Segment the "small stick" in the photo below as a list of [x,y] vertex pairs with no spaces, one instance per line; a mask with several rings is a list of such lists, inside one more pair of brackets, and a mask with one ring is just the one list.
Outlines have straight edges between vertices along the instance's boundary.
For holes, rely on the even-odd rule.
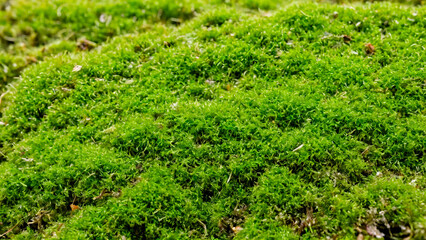
[[63,223],[61,223],[57,228],[57,232],[59,232],[59,231],[63,225]]
[[16,224],[10,229],[1,235],[0,234],[0,238],[4,237],[5,236],[9,233],[17,226],[18,226],[21,221],[20,221]]

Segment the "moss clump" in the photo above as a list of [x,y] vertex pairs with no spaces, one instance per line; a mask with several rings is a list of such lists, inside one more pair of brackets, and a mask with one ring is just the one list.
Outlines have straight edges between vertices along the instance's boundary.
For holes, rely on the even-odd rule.
[[[91,1],[83,0],[74,1],[68,0],[3,0],[0,4],[0,92],[6,91],[6,85],[12,83],[26,67],[52,56],[72,52],[90,50],[98,45],[115,36],[131,33],[149,31],[154,23],[160,23],[171,25],[179,25],[183,22],[206,10],[224,5],[247,10],[254,10],[269,11],[293,2],[288,0],[275,1],[269,0],[238,0],[226,1],[222,0],[208,1],[204,0],[171,2],[167,0],[155,1],[151,0],[137,1],[128,1],[120,0],[116,1],[106,0]],[[423,4],[422,0],[397,0],[397,2],[412,4]],[[330,2],[346,3],[351,1],[332,1]]]
[[424,78],[425,8],[385,4],[356,5],[352,7],[313,3],[288,6],[271,14],[251,14],[225,7],[204,13],[176,29],[157,26],[147,33],[119,37],[93,51],[59,56],[40,63],[25,71],[1,120],[0,211],[1,233],[17,225],[8,235],[18,238],[147,238],[175,239],[196,238],[237,239],[256,238],[313,239],[330,237],[353,239],[360,235],[393,238],[422,238],[425,233],[425,169],[426,131]]
[[176,2],[168,0],[148,0],[138,1],[118,0],[114,1],[108,0],[89,1],[85,0],[4,0],[0,5],[0,64],[0,91],[4,90],[5,85],[13,81],[25,67],[49,57],[62,53],[89,50],[115,36],[131,33],[149,31],[153,24],[160,23],[171,25],[178,25],[207,9],[223,5],[234,6],[251,9],[272,9],[287,1],[262,1],[254,0],[232,1],[224,1],[188,0]]
[[[62,0],[17,0],[13,1],[4,1],[3,9],[0,13],[0,22],[3,23],[0,29],[0,47],[5,50],[0,51],[0,61],[2,65],[2,71],[0,71],[0,88],[18,76],[21,70],[30,64],[39,61],[48,56],[67,51],[88,50],[111,37],[131,32],[141,32],[150,28],[149,23],[160,22],[178,24],[193,17],[196,12],[201,10],[202,5],[207,4],[202,1],[180,1],[176,3],[165,0],[159,1],[146,0],[142,1],[112,1],[108,0],[94,1],[80,0],[76,1]],[[87,42],[93,43],[88,47]]]

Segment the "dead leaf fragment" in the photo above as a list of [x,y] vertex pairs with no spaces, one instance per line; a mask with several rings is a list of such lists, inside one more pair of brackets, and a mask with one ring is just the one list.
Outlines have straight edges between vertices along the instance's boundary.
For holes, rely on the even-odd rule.
[[77,72],[81,70],[82,68],[82,66],[80,65],[75,65],[72,71],[73,72]]
[[57,228],[58,233],[59,232],[61,228],[64,224],[62,223],[61,222]]
[[386,235],[378,230],[376,225],[374,224],[369,224],[368,226],[367,224],[366,230],[368,234],[374,237],[378,238],[382,238]]
[[299,235],[301,234],[306,227],[310,227],[316,223],[316,220],[313,215],[313,208],[311,207],[306,209],[306,218],[301,220],[298,231]]
[[139,183],[140,181],[141,183],[142,178],[140,177],[136,177],[135,179],[131,181],[132,185],[135,185]]
[[97,196],[93,198],[93,200],[97,200],[102,199],[105,193],[106,193],[106,189],[103,189],[101,193]]
[[99,18],[99,21],[102,23],[104,23],[107,22],[109,19],[111,17],[105,14],[101,14]]
[[364,240],[364,235],[361,233],[357,236],[357,240]]
[[65,92],[69,92],[72,91],[72,90],[68,88],[62,87],[61,90]]
[[205,83],[210,85],[214,85],[215,81],[209,79],[205,81]]
[[343,35],[343,39],[345,43],[349,43],[352,39],[351,37],[347,35]]
[[367,54],[371,55],[375,53],[375,48],[371,43],[367,43],[366,45],[365,43],[365,50]]
[[26,223],[29,225],[36,225],[38,230],[43,228],[43,223],[47,222],[44,219],[45,216],[49,218],[50,220],[50,216],[49,211],[41,210],[39,211],[38,211],[36,215],[32,218],[31,218],[30,222]]
[[77,46],[80,50],[85,51],[90,50],[96,47],[96,43],[93,42],[86,39],[81,39],[77,44]]
[[36,63],[37,61],[37,59],[33,56],[26,56],[26,61],[29,63]]
[[181,24],[182,23],[182,19],[178,18],[171,18],[170,21],[177,24]]
[[121,196],[122,192],[121,189],[117,189],[119,190],[116,192],[112,192],[111,195],[112,197],[116,197],[116,198]]
[[240,226],[235,226],[237,227],[232,227],[232,231],[236,234],[240,233],[239,232],[243,230],[244,229]]
[[74,211],[80,209],[80,207],[76,205],[72,204],[69,206],[71,207],[71,211]]

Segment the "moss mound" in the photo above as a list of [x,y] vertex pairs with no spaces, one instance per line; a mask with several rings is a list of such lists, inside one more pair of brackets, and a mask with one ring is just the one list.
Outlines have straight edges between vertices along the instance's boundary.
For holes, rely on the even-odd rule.
[[218,0],[213,1],[201,0],[187,0],[175,2],[168,0],[100,0],[95,1],[81,0],[1,0],[0,8],[0,91],[3,91],[6,84],[12,82],[27,66],[43,60],[47,57],[67,52],[85,51],[90,50],[113,36],[139,32],[149,31],[153,24],[158,23],[173,25],[179,25],[208,9],[223,5],[233,6],[241,8],[254,9],[273,9],[287,0],[277,1],[243,0],[226,1]]
[[336,5],[308,3],[290,5],[274,12],[252,12],[224,7],[205,12],[175,29],[153,24],[147,33],[117,37],[91,51],[59,55],[28,68],[11,94],[11,103],[4,109],[0,129],[0,231],[14,238],[117,239],[301,239],[383,237],[387,239],[422,238],[426,232],[425,181],[426,122],[425,109],[425,8],[392,4]]

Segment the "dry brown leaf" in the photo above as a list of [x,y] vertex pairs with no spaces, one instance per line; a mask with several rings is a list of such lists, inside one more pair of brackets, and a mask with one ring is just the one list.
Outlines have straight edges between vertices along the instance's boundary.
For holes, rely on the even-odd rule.
[[344,42],[348,43],[349,42],[353,39],[351,37],[347,35],[343,35],[343,38]]
[[365,47],[365,49],[366,53],[370,55],[375,53],[375,47],[370,43],[369,43],[365,44],[366,49]]
[[72,204],[70,206],[72,211],[74,211],[80,209],[80,207],[76,205]]

